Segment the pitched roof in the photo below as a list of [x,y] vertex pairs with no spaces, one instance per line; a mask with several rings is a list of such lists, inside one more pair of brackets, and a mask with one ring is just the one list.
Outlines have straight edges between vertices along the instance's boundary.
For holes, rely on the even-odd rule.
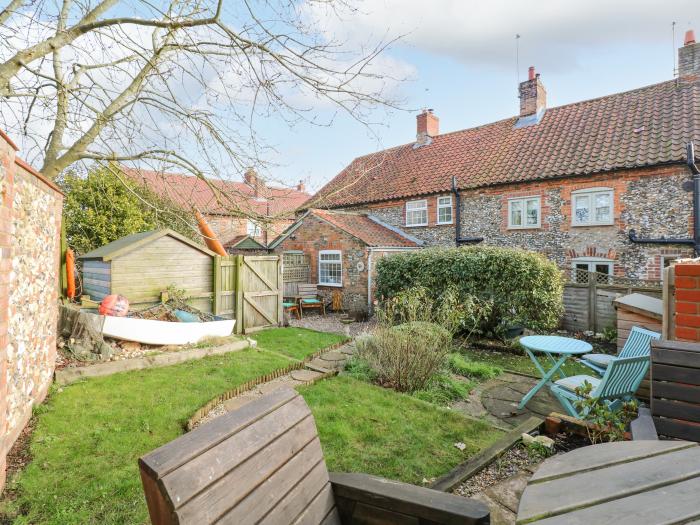
[[77,258],[82,260],[93,259],[99,259],[103,261],[108,261],[121,256],[164,236],[170,236],[208,255],[214,256],[216,254],[205,247],[170,229],[159,229],[131,234],[118,239],[89,252]]
[[256,249],[265,249],[264,245],[251,236],[246,234],[242,234],[233,237],[228,241],[224,243],[224,247],[229,248]]
[[336,207],[450,191],[452,176],[456,177],[459,190],[500,184],[533,181],[685,161],[685,145],[690,139],[700,143],[700,80],[695,76],[594,99],[547,109],[538,124],[516,128],[517,116],[489,124],[433,137],[432,143],[416,148],[410,143],[357,158],[319,192],[307,205],[317,207]]
[[291,226],[271,243],[269,248],[273,249],[301,225],[306,217],[313,215],[358,239],[370,247],[418,247],[421,243],[401,230],[385,224],[370,215],[361,213],[335,211],[316,209],[310,209]]
[[256,197],[254,188],[247,183],[212,179],[206,181],[200,178],[188,175],[122,167],[124,173],[138,183],[144,185],[157,194],[187,209],[195,206],[203,213],[227,215],[234,215],[236,211],[246,214],[254,214],[270,217],[292,217],[294,211],[310,198],[310,194],[290,188],[266,187],[261,188],[261,195]]

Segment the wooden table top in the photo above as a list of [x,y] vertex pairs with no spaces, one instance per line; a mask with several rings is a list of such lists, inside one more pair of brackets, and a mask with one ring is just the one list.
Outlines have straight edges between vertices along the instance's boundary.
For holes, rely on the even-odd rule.
[[648,525],[672,523],[700,523],[700,504],[700,446],[696,443],[681,441],[633,441],[600,444],[581,448],[546,460],[530,479],[520,501],[517,518],[517,524],[534,523],[541,525],[588,525],[608,523],[618,525]]

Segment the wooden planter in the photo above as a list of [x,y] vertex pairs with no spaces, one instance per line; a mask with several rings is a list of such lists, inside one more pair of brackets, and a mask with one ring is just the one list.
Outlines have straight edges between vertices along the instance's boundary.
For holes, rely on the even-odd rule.
[[665,340],[653,342],[651,356],[651,412],[658,435],[700,442],[700,344]]

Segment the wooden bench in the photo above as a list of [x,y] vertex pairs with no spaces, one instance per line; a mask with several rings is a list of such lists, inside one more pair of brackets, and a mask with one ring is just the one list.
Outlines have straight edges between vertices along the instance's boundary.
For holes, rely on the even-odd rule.
[[142,457],[139,461],[141,476],[151,521],[154,525],[179,524],[325,524],[398,524],[402,525],[489,524],[489,510],[482,502],[364,474],[328,474],[313,417],[303,398],[294,390],[282,388],[215,419]]
[[308,284],[298,283],[298,292],[299,304],[302,312],[304,308],[318,308],[325,316],[325,308],[324,299],[318,294],[318,286],[315,284]]

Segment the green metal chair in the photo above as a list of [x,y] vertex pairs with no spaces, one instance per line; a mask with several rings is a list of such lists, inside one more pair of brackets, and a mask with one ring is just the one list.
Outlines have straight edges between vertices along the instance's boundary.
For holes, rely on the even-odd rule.
[[623,347],[617,355],[600,354],[596,353],[586,354],[581,357],[580,363],[590,368],[600,375],[604,375],[609,365],[614,359],[644,356],[649,356],[650,352],[651,340],[660,340],[661,334],[635,326],[632,329]]
[[[625,358],[616,358],[610,362],[602,378],[584,375],[571,376],[556,381],[550,388],[552,392],[566,410],[569,415],[579,418],[585,417],[587,411],[576,408],[576,402],[589,398],[597,398],[606,403],[611,410],[617,410],[626,401],[632,400],[650,365],[649,355]],[[593,388],[585,397],[578,392],[588,382]]]

